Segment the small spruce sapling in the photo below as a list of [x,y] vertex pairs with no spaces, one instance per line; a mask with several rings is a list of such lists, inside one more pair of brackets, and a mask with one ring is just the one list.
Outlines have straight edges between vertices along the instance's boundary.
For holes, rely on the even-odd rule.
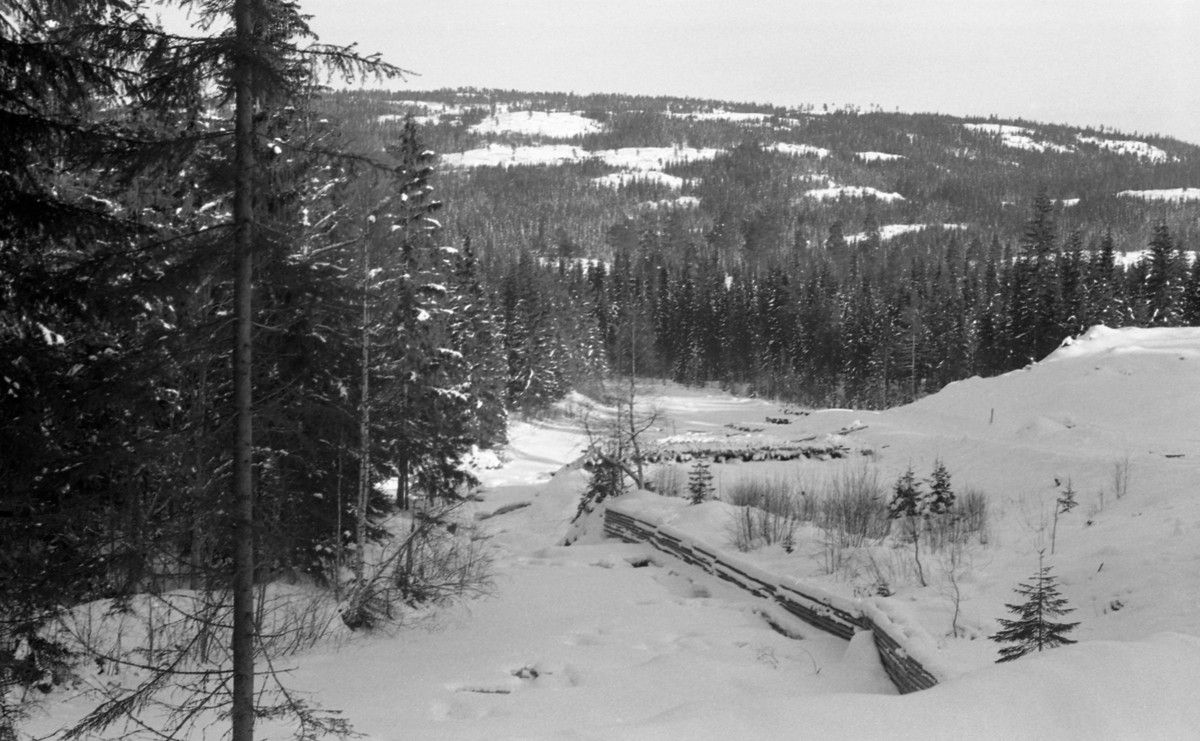
[[914,550],[914,557],[921,586],[926,586],[919,555],[920,528],[917,520],[925,514],[925,497],[911,467],[897,481],[894,487],[892,500],[889,505],[889,519],[907,518],[913,538]]
[[707,500],[712,494],[712,474],[707,461],[697,460],[693,466],[689,475],[689,499],[691,504],[700,504]]
[[614,498],[626,492],[624,480],[625,472],[621,466],[605,455],[598,455],[594,464],[590,481],[582,496],[577,512],[573,521],[578,521],[595,510],[598,505],[608,498]]
[[951,486],[950,475],[942,461],[937,460],[931,478],[926,481],[930,487],[929,493],[925,499],[925,515],[940,515],[948,513],[951,509],[955,501],[955,495]]
[[1074,608],[1066,607],[1067,600],[1060,595],[1049,567],[1042,564],[1042,551],[1039,551],[1039,571],[1032,585],[1022,583],[1015,591],[1027,599],[1021,605],[1005,604],[1008,610],[1019,617],[1015,620],[998,619],[1003,629],[988,638],[999,643],[1010,643],[1015,644],[1001,648],[998,663],[1014,660],[1029,653],[1077,642],[1064,636],[1080,623],[1055,623],[1051,619],[1073,612]]
[[1052,556],[1055,552],[1057,523],[1060,514],[1064,514],[1068,513],[1078,505],[1070,479],[1069,478],[1066,487],[1061,496],[1056,500],[1052,530],[1051,550]]

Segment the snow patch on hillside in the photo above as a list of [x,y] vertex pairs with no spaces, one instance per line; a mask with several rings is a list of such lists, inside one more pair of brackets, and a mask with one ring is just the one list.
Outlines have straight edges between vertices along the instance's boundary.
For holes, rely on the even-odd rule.
[[779,142],[766,146],[764,150],[797,156],[804,156],[813,155],[819,158],[824,158],[829,156],[830,150],[824,148],[803,144],[795,144]]
[[682,196],[674,199],[664,199],[656,201],[648,201],[640,203],[639,207],[646,210],[652,210],[691,209],[698,208],[700,204],[700,198],[692,196]]
[[1147,159],[1152,162],[1165,162],[1171,159],[1166,151],[1142,141],[1102,139],[1098,137],[1081,135],[1077,137],[1082,143],[1094,144],[1101,148],[1120,154],[1131,155]]
[[710,112],[668,112],[668,117],[700,121],[714,121],[718,120],[742,123],[753,122],[761,122],[770,118],[773,114],[767,113],[726,111],[718,109]]
[[651,183],[663,185],[674,190],[680,190],[685,184],[684,178],[674,176],[655,170],[639,170],[641,171],[613,173],[593,179],[592,182],[604,187],[619,188],[634,183]]
[[483,134],[494,133],[513,133],[551,138],[569,138],[602,131],[602,126],[594,120],[573,112],[557,111],[514,111],[504,110],[469,128],[471,132]]
[[1002,145],[1010,148],[1041,152],[1051,151],[1062,153],[1076,153],[1073,148],[1060,145],[1049,142],[1035,140],[1030,129],[1013,125],[990,123],[968,123],[963,126],[972,131],[999,136]]
[[[944,223],[939,225],[923,224],[889,224],[880,227],[879,231],[881,240],[887,241],[903,234],[923,231],[930,228],[940,228],[944,230],[961,230],[967,228],[967,224]],[[847,242],[853,244],[866,240],[869,236],[865,231],[845,237]]]
[[1118,197],[1133,197],[1148,200],[1159,200],[1176,202],[1193,201],[1200,201],[1200,188],[1187,187],[1183,188],[1150,190],[1128,190],[1117,193]]
[[963,126],[970,130],[988,134],[1009,135],[1017,135],[1026,134],[1030,131],[1023,127],[1012,125],[992,123],[968,123]]
[[725,150],[709,148],[673,147],[642,147],[597,151],[594,156],[611,166],[631,170],[660,170],[669,165],[695,161],[710,160],[725,152]]
[[867,162],[886,161],[891,161],[907,158],[902,155],[891,154],[882,152],[869,151],[867,152],[855,152],[857,157]]
[[483,148],[457,153],[449,153],[442,155],[441,161],[444,166],[450,168],[466,168],[496,166],[508,167],[522,165],[557,165],[572,162],[578,162],[591,157],[589,153],[579,147],[568,145],[517,146],[501,144],[490,144]]
[[874,188],[862,186],[835,186],[826,188],[816,189],[806,191],[805,195],[820,200],[835,200],[839,198],[866,198],[871,197],[887,202],[904,201],[905,199],[900,194],[880,191]]
[[700,160],[710,160],[725,151],[717,149],[701,149],[685,147],[660,147],[626,148],[612,150],[588,151],[576,146],[560,145],[517,146],[500,144],[491,144],[486,147],[458,153],[449,153],[442,156],[442,164],[451,168],[466,168],[488,166],[553,165],[590,160],[596,160],[613,167],[626,170],[647,171],[658,171],[669,165]]

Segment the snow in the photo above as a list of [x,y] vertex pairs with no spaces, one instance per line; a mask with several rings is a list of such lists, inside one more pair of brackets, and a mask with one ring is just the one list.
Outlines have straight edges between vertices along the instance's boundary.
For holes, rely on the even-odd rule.
[[441,156],[442,164],[449,168],[465,168],[495,166],[542,165],[554,165],[582,161],[590,155],[577,146],[562,145],[514,146],[501,144],[490,144],[483,148],[457,153],[448,153]]
[[[988,541],[964,547],[957,568],[944,554],[922,552],[930,586],[916,583],[908,546],[883,545],[846,554],[852,558],[870,553],[890,576],[894,596],[862,598],[866,575],[823,568],[821,533],[805,524],[792,554],[774,546],[738,554],[729,543],[727,502],[687,505],[683,500],[634,491],[616,503],[664,519],[671,531],[719,549],[757,575],[784,583],[793,579],[840,600],[853,600],[906,635],[913,658],[936,665],[945,680],[931,690],[897,696],[866,633],[846,642],[812,629],[764,601],[653,549],[604,539],[593,517],[574,546],[561,546],[587,477],[574,463],[585,448],[584,419],[594,425],[607,411],[574,394],[563,403],[559,419],[514,423],[501,461],[481,456],[481,501],[469,505],[489,539],[496,580],[493,595],[445,608],[420,624],[342,640],[290,656],[288,683],[325,707],[339,709],[369,741],[401,739],[650,740],[933,739],[986,741],[1195,738],[1200,716],[1194,690],[1200,681],[1200,500],[1195,493],[1200,474],[1200,328],[1151,329],[1095,327],[1031,366],[995,378],[962,380],[913,404],[885,411],[803,410],[701,389],[646,383],[638,397],[659,413],[651,437],[783,443],[815,438],[845,445],[850,458],[713,464],[714,481],[722,493],[739,480],[767,475],[812,482],[850,466],[872,465],[886,487],[910,465],[923,479],[939,459],[950,470],[956,492],[971,487],[987,495],[991,514]],[[1081,626],[1070,635],[1080,642],[998,666],[993,634],[1017,585],[1034,574],[1042,550]],[[60,689],[22,730],[46,735],[87,708],[88,699]],[[1055,552],[1049,550],[1048,520],[1062,485],[1069,480],[1081,505],[1058,521]],[[951,631],[951,575],[961,590],[957,635]],[[769,628],[768,616],[801,641]],[[766,417],[788,417],[790,424],[766,424]],[[280,737],[264,722],[261,738]]]
[[639,148],[624,148],[613,150],[603,150],[595,153],[596,157],[611,166],[633,170],[659,170],[671,164],[695,161],[712,160],[725,150],[710,148],[673,147],[643,147]]
[[1037,141],[1031,135],[1032,131],[1024,127],[1012,125],[989,123],[967,123],[964,127],[977,132],[995,135],[999,135],[1001,144],[1006,147],[1041,152],[1051,151],[1062,153],[1073,153],[1076,151],[1070,147],[1047,142]]
[[760,122],[770,118],[773,114],[767,113],[725,111],[720,109],[709,112],[683,112],[679,113],[669,112],[668,117],[700,121],[713,121],[717,120],[737,122],[739,123]]
[[683,178],[656,171],[640,171],[638,172],[627,172],[613,173],[593,179],[592,182],[605,187],[618,188],[634,182],[654,183],[662,185],[675,190],[681,189],[686,182]]
[[1170,158],[1166,151],[1142,141],[1105,139],[1082,135],[1078,135],[1078,140],[1082,142],[1096,145],[1101,148],[1121,154],[1131,155],[1146,159],[1152,162],[1167,162]]
[[443,155],[442,161],[445,166],[463,168],[489,166],[554,165],[595,159],[613,167],[629,170],[646,171],[660,170],[671,164],[712,159],[725,151],[711,148],[667,147],[624,148],[613,150],[588,151],[571,145],[553,145],[517,146],[498,144],[491,144],[484,148]]
[[834,186],[826,188],[809,190],[804,195],[821,200],[835,200],[841,198],[860,198],[873,197],[880,200],[889,202],[905,200],[900,194],[880,191],[874,188],[862,186]]
[[765,147],[766,150],[790,155],[799,156],[814,155],[819,158],[824,158],[830,155],[830,150],[824,148],[803,144],[795,144],[779,142]]
[[[944,223],[939,225],[921,224],[889,224],[879,227],[880,239],[886,241],[901,235],[921,231],[930,228],[940,228],[944,230],[961,230],[967,228],[966,224]],[[845,237],[847,242],[853,244],[869,238],[865,231]]]
[[561,111],[512,111],[504,110],[471,127],[470,131],[483,134],[492,133],[514,133],[552,138],[569,138],[602,131],[602,127],[598,122],[577,113]]
[[[1151,254],[1148,249],[1139,250],[1116,253],[1114,257],[1116,266],[1117,265],[1125,270],[1141,262]],[[1189,264],[1196,259],[1196,251],[1185,250],[1182,254]]]
[[905,159],[904,155],[900,155],[871,151],[866,152],[859,152],[855,153],[857,157],[867,162],[884,161],[891,161]]
[[700,198],[693,196],[682,196],[672,199],[664,199],[656,201],[648,201],[640,203],[639,207],[647,210],[694,209],[699,207],[700,203]]
[[1179,202],[1200,200],[1200,188],[1190,187],[1182,188],[1150,190],[1131,190],[1121,191],[1117,195],[1121,197],[1134,197],[1149,200],[1161,200]]
[[1028,133],[1029,130],[1023,127],[1011,125],[990,123],[968,123],[963,126],[970,130],[989,134],[1010,135],[1019,135]]

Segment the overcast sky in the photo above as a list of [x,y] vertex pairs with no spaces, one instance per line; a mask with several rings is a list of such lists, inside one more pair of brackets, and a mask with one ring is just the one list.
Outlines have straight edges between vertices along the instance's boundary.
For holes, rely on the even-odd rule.
[[888,110],[1025,118],[1042,122],[1111,126],[1128,133],[1165,134],[1200,144],[1200,0],[421,0],[300,0],[322,42],[358,44],[363,52],[381,52],[388,61],[421,74],[401,89],[468,86],[554,91],[668,94],[781,104],[879,105]]

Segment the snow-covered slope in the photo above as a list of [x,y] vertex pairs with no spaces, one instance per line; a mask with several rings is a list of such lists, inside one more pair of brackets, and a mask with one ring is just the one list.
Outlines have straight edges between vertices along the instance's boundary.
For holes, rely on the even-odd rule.
[[[895,568],[891,603],[936,639],[941,657],[958,675],[931,690],[898,697],[882,673],[869,640],[839,641],[789,619],[764,603],[648,548],[605,540],[593,530],[570,548],[561,545],[587,475],[570,464],[584,447],[580,416],[514,427],[505,466],[480,471],[486,485],[474,510],[489,533],[497,578],[493,595],[442,612],[435,622],[292,656],[292,684],[324,706],[341,709],[366,739],[656,740],[913,739],[1188,739],[1200,728],[1200,504],[1200,329],[1114,330],[1098,327],[1026,369],[995,378],[965,380],[909,406],[878,413],[832,410],[804,413],[764,401],[657,384],[641,396],[660,412],[653,433],[662,437],[793,441],[814,437],[838,441],[889,484],[910,465],[923,478],[937,459],[947,464],[958,492],[970,486],[986,493],[991,509],[989,539],[961,553],[959,636],[950,633],[953,606],[945,559],[927,554],[929,586],[921,588],[906,570],[910,548],[883,546],[873,553]],[[988,640],[1016,587],[1036,570],[1039,549],[1060,579],[1060,590],[1076,610],[1078,644],[996,666],[996,644]],[[858,576],[821,568],[819,533],[805,528],[792,555],[776,547],[738,555],[766,568],[851,597],[863,585]],[[675,511],[674,525],[729,549],[727,504],[659,500],[662,511]],[[721,490],[746,477],[786,476],[812,480],[845,463],[816,460],[713,465]],[[85,699],[63,695],[29,724],[30,733],[48,733],[87,704]],[[1069,479],[1081,506],[1059,519],[1054,555],[1049,550],[1050,513]],[[789,638],[770,628],[764,614],[794,636]]]

